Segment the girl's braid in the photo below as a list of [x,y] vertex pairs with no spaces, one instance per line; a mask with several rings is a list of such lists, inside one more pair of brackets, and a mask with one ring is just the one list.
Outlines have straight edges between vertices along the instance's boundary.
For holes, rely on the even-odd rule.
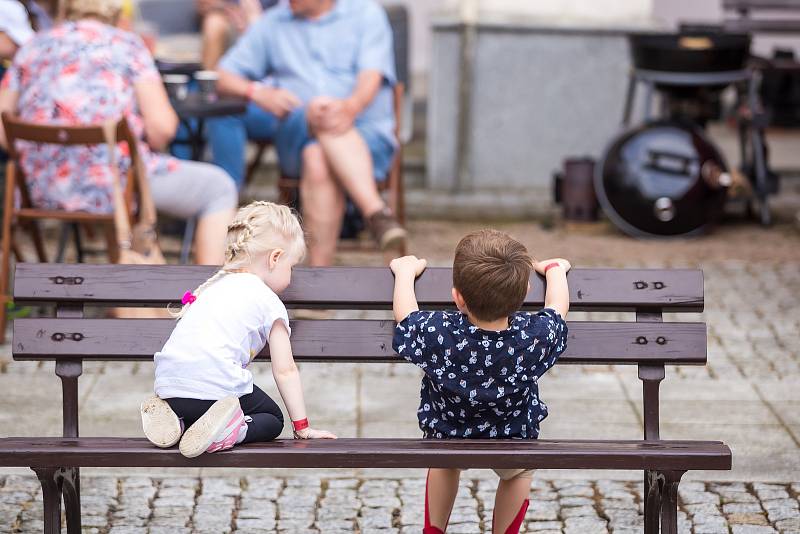
[[249,220],[249,216],[248,219],[233,221],[228,227],[228,232],[239,231],[239,232],[234,241],[228,245],[226,252],[226,262],[230,262],[233,261],[237,254],[244,250],[248,242],[254,237],[255,231]]

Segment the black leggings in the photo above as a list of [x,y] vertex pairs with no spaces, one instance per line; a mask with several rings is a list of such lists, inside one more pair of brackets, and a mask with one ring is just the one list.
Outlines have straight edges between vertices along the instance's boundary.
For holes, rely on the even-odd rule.
[[[246,416],[251,418],[253,422],[248,422],[248,430],[243,443],[271,441],[279,436],[282,431],[284,423],[284,417],[278,405],[262,390],[254,385],[253,392],[239,398],[241,408]],[[185,398],[166,398],[165,400],[176,414],[182,419],[186,428],[194,424],[216,401]]]

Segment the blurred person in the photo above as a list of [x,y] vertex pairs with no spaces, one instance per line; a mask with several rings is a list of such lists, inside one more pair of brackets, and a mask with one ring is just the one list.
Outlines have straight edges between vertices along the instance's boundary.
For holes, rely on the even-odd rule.
[[300,178],[300,196],[304,222],[309,235],[309,263],[313,266],[329,265],[333,261],[345,211],[347,194],[363,215],[376,240],[383,249],[395,248],[406,240],[406,233],[379,194],[375,180],[386,179],[396,148],[392,87],[396,82],[391,29],[384,9],[372,0],[293,0],[265,12],[224,56],[219,65],[218,91],[248,99],[250,103],[246,115],[209,121],[209,138],[214,160],[241,184],[244,174],[245,145],[248,138],[274,140],[282,173],[287,176]]
[[253,23],[261,16],[262,12],[276,4],[278,0],[195,0],[197,11],[201,18],[202,48],[202,63],[205,69],[214,69],[229,46]]
[[[18,49],[33,37],[34,31],[31,21],[31,17],[24,3],[17,0],[0,0],[0,64],[13,58]],[[0,75],[2,75],[2,70],[0,70]]]
[[[179,218],[198,217],[196,256],[198,263],[222,264],[227,224],[232,219],[238,200],[234,183],[224,171],[210,164],[180,161],[152,151],[163,149],[174,135],[178,122],[151,56],[138,36],[113,27],[121,10],[121,0],[67,0],[66,22],[38,34],[20,48],[0,87],[0,110],[15,113],[23,120],[45,124],[95,124],[124,115],[139,141],[139,150],[150,181],[153,199],[160,211]],[[113,180],[106,146],[68,147],[19,144],[20,160],[34,204],[43,208],[108,213],[113,212],[112,189]],[[121,176],[125,176],[130,163],[125,150],[120,150]],[[0,126],[0,146],[6,147],[6,134]]]

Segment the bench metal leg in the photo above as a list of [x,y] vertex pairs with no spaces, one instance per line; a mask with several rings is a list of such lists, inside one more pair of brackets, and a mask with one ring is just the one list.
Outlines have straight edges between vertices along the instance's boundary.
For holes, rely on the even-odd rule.
[[67,527],[67,534],[81,534],[81,511],[79,481],[79,468],[67,468],[61,470],[61,487],[64,503]]
[[33,468],[42,486],[44,513],[43,517],[44,523],[44,534],[60,534],[61,530],[61,481],[60,468]]
[[654,471],[646,470],[644,477],[644,534],[658,534],[661,508],[661,497],[663,482],[663,476],[660,476],[658,472]]
[[661,528],[662,534],[677,534],[678,530],[677,512],[678,504],[678,488],[681,478],[684,473],[683,471],[667,471],[662,473],[664,478],[661,507]]

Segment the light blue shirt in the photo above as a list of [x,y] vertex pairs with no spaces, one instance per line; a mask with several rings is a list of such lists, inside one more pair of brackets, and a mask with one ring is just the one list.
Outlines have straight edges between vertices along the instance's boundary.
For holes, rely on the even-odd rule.
[[318,19],[311,20],[295,16],[288,5],[283,3],[265,12],[223,57],[219,65],[222,69],[253,80],[263,80],[271,85],[291,91],[305,103],[318,96],[345,98],[352,95],[360,71],[375,70],[382,73],[384,82],[373,100],[356,119],[357,124],[373,128],[390,143],[395,144],[392,86],[396,83],[392,32],[385,10],[372,0],[336,0],[333,9]]

